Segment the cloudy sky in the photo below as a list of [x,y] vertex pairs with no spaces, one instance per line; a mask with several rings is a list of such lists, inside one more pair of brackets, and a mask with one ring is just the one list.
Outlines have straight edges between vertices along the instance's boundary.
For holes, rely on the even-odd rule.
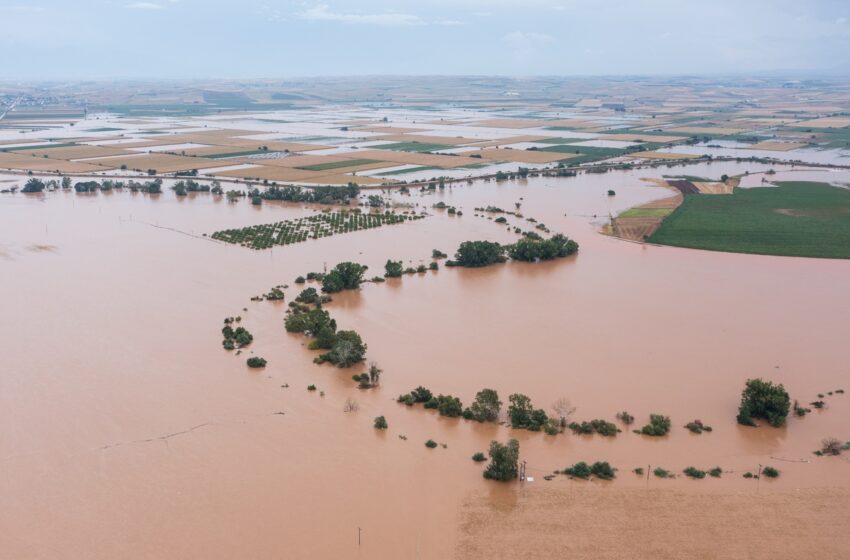
[[136,78],[230,78],[389,74],[489,74],[512,75],[665,74],[736,73],[781,71],[840,72],[850,76],[850,0],[490,0],[321,0],[315,1],[233,0],[0,0],[0,79]]

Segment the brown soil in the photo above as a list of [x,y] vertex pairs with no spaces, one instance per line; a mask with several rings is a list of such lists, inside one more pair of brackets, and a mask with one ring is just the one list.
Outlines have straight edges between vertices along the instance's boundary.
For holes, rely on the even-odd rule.
[[[496,560],[519,558],[628,559],[722,559],[773,560],[779,558],[837,559],[850,557],[850,541],[846,537],[850,514],[850,490],[846,488],[820,488],[768,494],[762,485],[762,493],[691,493],[668,489],[608,488],[604,484],[557,480],[496,490],[490,495],[478,494],[464,503],[461,536],[455,558]],[[501,495],[501,503],[494,504],[494,494]]]

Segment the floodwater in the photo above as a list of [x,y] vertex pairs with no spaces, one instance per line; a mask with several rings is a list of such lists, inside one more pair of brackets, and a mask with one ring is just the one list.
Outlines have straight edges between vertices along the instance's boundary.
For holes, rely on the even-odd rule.
[[[740,391],[747,377],[761,376],[784,384],[804,404],[833,389],[849,390],[850,262],[716,253],[629,243],[598,234],[608,215],[670,194],[639,179],[671,172],[663,169],[457,186],[432,195],[393,196],[427,209],[440,199],[463,210],[462,218],[437,210],[424,220],[259,252],[206,240],[201,233],[311,214],[313,207],[268,203],[259,208],[202,194],[176,199],[171,192],[155,197],[131,193],[0,195],[0,263],[3,351],[0,372],[0,551],[1,558],[448,558],[454,555],[464,502],[483,499],[495,511],[510,510],[523,496],[520,484],[487,483],[470,457],[496,439],[518,438],[536,492],[578,482],[542,480],[543,475],[578,461],[607,460],[620,470],[616,481],[595,488],[602,493],[643,486],[685,492],[751,493],[755,485],[740,474],[769,463],[783,471],[780,479],[760,481],[760,493],[794,492],[798,488],[850,488],[850,468],[842,458],[816,458],[811,453],[827,435],[849,440],[850,395],[827,396],[827,407],[778,429],[739,427],[734,420]],[[511,263],[479,270],[442,269],[338,294],[328,308],[342,329],[357,329],[384,372],[380,389],[359,391],[349,377],[363,370],[314,366],[305,340],[283,330],[284,303],[249,301],[277,284],[290,284],[286,299],[295,297],[294,277],[346,260],[360,261],[379,275],[387,258],[427,263],[434,247],[451,254],[463,239],[514,240],[516,236],[472,210],[490,204],[511,210],[518,201],[522,212],[579,241],[579,255],[547,264]],[[655,411],[673,417],[672,435],[652,440],[625,430],[615,438],[545,435],[439,417],[430,411],[397,405],[394,397],[419,385],[469,401],[480,388],[526,393],[542,409],[565,396],[576,406],[575,420],[608,419],[627,409],[641,426]],[[678,471],[690,465],[731,471],[718,480],[644,480],[629,471],[648,464]],[[221,349],[222,318],[239,314],[256,339],[248,352],[238,357]],[[714,162],[675,170],[699,177],[762,171],[768,166]],[[695,436],[681,426],[696,418],[714,427],[714,432]],[[244,358],[253,353],[269,360],[265,371],[248,370]],[[379,432],[371,427],[375,416],[385,415],[390,429]],[[344,413],[345,399],[356,399],[360,410]],[[428,438],[447,445],[430,450],[423,445]]]

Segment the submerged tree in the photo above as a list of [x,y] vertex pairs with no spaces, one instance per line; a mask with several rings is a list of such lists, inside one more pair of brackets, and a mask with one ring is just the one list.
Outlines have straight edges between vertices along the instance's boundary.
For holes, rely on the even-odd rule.
[[491,442],[489,450],[489,454],[491,461],[486,468],[483,474],[484,478],[500,481],[508,481],[517,477],[518,471],[519,447],[519,442],[515,439],[510,439],[507,444],[502,444],[496,441]]
[[390,278],[401,277],[403,272],[403,265],[401,261],[386,260],[385,268],[385,272],[384,276]]
[[477,393],[474,402],[463,412],[464,418],[475,420],[481,422],[497,420],[502,403],[499,399],[497,391],[490,389],[483,389]]
[[359,288],[363,280],[363,276],[368,267],[352,262],[343,262],[336,265],[329,273],[325,275],[322,281],[322,291],[329,293],[334,293],[346,290]]
[[791,404],[790,397],[782,384],[776,385],[770,382],[759,379],[749,379],[742,393],[741,401],[737,418],[738,423],[750,426],[755,426],[754,418],[765,418],[773,427],[779,427],[784,423],[790,409]]
[[572,405],[571,401],[565,397],[561,397],[553,403],[552,408],[554,414],[558,419],[559,424],[562,431],[569,423],[569,417],[575,412],[576,407]]
[[338,367],[345,368],[355,364],[364,360],[367,348],[366,344],[362,340],[358,333],[352,330],[337,332],[335,339],[329,351],[315,359],[317,363],[330,362]]

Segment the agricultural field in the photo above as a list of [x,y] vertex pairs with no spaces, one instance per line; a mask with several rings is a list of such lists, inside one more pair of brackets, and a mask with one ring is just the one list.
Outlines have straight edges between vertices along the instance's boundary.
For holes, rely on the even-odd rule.
[[648,240],[653,243],[718,251],[772,255],[850,259],[850,191],[822,183],[804,182],[781,182],[775,187],[737,189],[730,196],[687,195],[679,208],[663,221],[661,225]]
[[287,245],[361,230],[378,228],[387,225],[393,225],[424,218],[422,215],[387,212],[381,213],[368,213],[340,211],[338,212],[324,212],[303,218],[216,232],[208,236],[214,239],[258,250],[271,248],[276,245]]

